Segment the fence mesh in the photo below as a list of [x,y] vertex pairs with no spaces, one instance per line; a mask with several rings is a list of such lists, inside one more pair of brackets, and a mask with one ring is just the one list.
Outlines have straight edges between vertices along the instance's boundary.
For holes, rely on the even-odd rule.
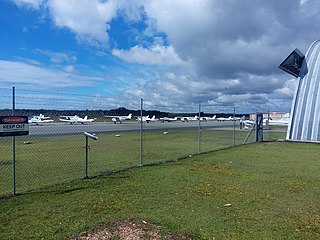
[[[43,122],[29,124],[29,135],[16,137],[0,137],[0,196],[12,194],[14,187],[18,193],[45,188],[57,184],[64,183],[87,176],[91,177],[141,165],[157,163],[170,160],[174,160],[196,154],[234,146],[255,141],[255,133],[249,134],[249,129],[240,128],[239,119],[235,121],[217,119],[218,111],[215,106],[201,106],[201,112],[199,106],[190,107],[190,113],[165,113],[155,110],[149,110],[141,109],[141,103],[139,98],[132,104],[125,103],[120,99],[83,95],[23,90],[16,90],[15,103],[15,109],[12,109],[12,93],[10,89],[0,89],[3,93],[0,100],[1,104],[1,116],[27,116],[43,114]],[[265,130],[264,134],[270,140],[284,138],[286,129],[281,128]],[[111,116],[117,115],[126,116],[130,113],[134,114],[132,119],[114,123]],[[68,120],[75,114],[87,121],[81,122],[60,121],[61,119]],[[84,131],[98,135],[98,141],[88,138],[87,146]],[[241,116],[235,112],[235,108],[230,107],[229,115],[225,113],[224,118]],[[158,115],[152,120],[146,121],[148,113]],[[142,111],[143,115],[142,125],[139,119]],[[13,149],[13,141],[15,141],[15,146]],[[188,117],[188,121],[184,121]]]
[[[139,132],[137,129],[136,131],[126,132],[115,132],[98,134],[99,139],[96,141],[89,139],[89,145],[90,147],[88,161],[89,176],[93,176],[101,174],[107,174],[111,172],[120,170],[126,168],[134,167],[139,165],[139,141]],[[84,153],[82,156],[84,163]]]
[[1,184],[0,191],[0,195],[4,194],[8,194],[12,192],[12,178],[13,180],[12,171],[12,152],[11,148],[12,144],[10,138],[0,138],[1,143],[0,146],[0,180]]

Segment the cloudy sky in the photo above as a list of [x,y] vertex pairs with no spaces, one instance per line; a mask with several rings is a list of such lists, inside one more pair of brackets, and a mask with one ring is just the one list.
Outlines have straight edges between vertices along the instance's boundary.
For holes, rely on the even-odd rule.
[[0,29],[1,33],[0,58],[0,90],[9,89],[13,86],[24,90],[26,94],[64,93],[100,97],[99,103],[104,102],[106,109],[118,105],[130,106],[138,105],[140,98],[144,99],[147,108],[152,109],[193,112],[200,103],[204,106],[210,106],[211,111],[231,112],[234,106],[238,112],[273,111],[289,111],[297,81],[291,76],[280,71],[278,66],[290,52],[296,48],[305,53],[312,42],[320,37],[320,0],[315,0],[147,0],[0,0]]

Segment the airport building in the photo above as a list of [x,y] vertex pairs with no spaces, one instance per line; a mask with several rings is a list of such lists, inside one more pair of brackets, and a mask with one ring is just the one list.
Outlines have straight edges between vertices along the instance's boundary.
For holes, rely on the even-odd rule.
[[298,85],[293,100],[290,116],[291,116],[288,128],[286,139],[292,141],[312,141],[320,142],[320,39],[311,44],[305,56],[296,48],[278,67],[293,76],[298,78]]
[[[287,112],[269,112],[269,115],[270,119],[276,120],[280,120],[286,113]],[[250,119],[255,119],[256,117],[256,113],[251,113],[250,115]],[[268,118],[268,113],[263,113],[263,118],[266,119]]]

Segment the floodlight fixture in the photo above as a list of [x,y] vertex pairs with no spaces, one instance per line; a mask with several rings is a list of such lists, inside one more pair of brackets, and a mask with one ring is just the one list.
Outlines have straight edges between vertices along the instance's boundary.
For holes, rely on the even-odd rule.
[[91,138],[91,139],[98,140],[98,138],[95,134],[87,133],[89,132],[84,132],[84,135]]
[[304,54],[302,53],[296,48],[279,66],[280,69],[297,78],[299,77],[301,69],[302,64],[305,58]]

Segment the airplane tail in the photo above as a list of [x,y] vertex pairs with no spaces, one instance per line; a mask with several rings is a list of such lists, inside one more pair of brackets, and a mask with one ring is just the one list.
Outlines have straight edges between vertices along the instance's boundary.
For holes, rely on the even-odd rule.
[[59,121],[66,122],[70,122],[70,120],[62,118],[59,118]]
[[284,122],[289,121],[290,117],[290,115],[291,114],[287,113],[281,118],[281,121],[286,121]]
[[127,117],[127,119],[131,119],[132,118],[132,114],[130,113]]
[[153,115],[152,120],[155,120],[155,115]]
[[86,116],[85,115],[84,120],[87,120],[88,117]]

